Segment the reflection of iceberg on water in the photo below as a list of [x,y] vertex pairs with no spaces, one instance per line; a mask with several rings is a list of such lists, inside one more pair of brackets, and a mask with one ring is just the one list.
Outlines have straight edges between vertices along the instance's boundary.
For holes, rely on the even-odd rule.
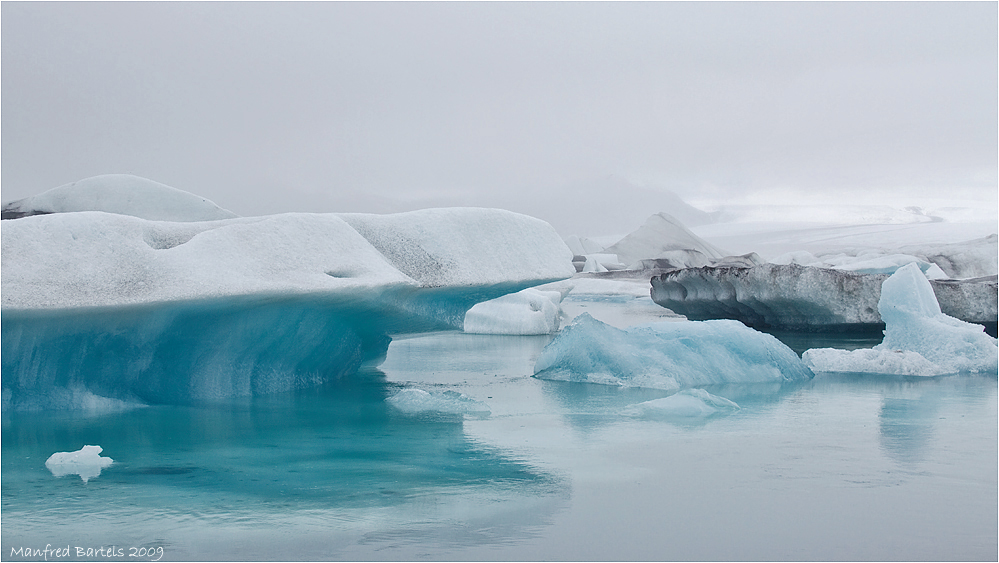
[[878,309],[886,324],[885,337],[882,343],[872,349],[847,351],[825,348],[807,350],[802,357],[814,371],[874,373],[931,376],[962,372],[996,372],[999,367],[999,350],[996,339],[986,335],[982,326],[965,322],[942,313],[931,286],[916,264],[910,264],[900,269],[883,283]]
[[561,332],[544,350],[535,365],[535,378],[671,390],[713,384],[779,382],[809,379],[813,375],[793,351],[772,336],[755,331],[736,321],[726,320],[652,323],[621,330],[598,321],[584,313]]
[[78,474],[85,484],[89,479],[98,477],[103,469],[111,465],[114,461],[108,457],[102,457],[98,455],[103,451],[100,446],[86,445],[79,450],[72,452],[58,452],[51,455],[45,463],[45,465],[55,477],[62,477],[67,475]]

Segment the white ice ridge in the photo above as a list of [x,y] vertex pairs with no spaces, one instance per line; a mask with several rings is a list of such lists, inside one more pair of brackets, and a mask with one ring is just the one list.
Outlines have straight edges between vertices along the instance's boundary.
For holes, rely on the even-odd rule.
[[186,222],[228,219],[238,217],[233,213],[221,208],[207,199],[145,178],[124,174],[111,174],[88,178],[57,187],[37,195],[6,204],[3,209],[4,218],[54,213],[63,213],[85,211],[98,211],[133,216],[149,220]]
[[476,304],[464,315],[464,332],[478,334],[535,335],[555,333],[559,329],[560,315],[559,305],[563,297],[563,293],[559,291],[549,291],[529,288],[519,292],[505,295],[492,300]]
[[56,478],[77,473],[85,484],[89,479],[98,477],[103,469],[109,467],[114,462],[111,458],[98,455],[103,451],[100,446],[90,445],[85,445],[80,450],[72,452],[58,452],[51,455],[44,464]]
[[401,390],[394,395],[387,398],[386,402],[402,412],[409,414],[418,414],[432,412],[447,414],[467,414],[486,415],[490,413],[490,408],[484,403],[473,399],[455,391],[430,392],[419,389],[410,388]]
[[543,351],[535,365],[535,378],[671,390],[712,384],[731,383],[779,382],[810,379],[813,375],[793,351],[772,336],[755,331],[736,321],[727,320],[663,322],[618,329],[583,314],[561,332]]
[[996,339],[984,333],[983,327],[962,321],[942,313],[931,286],[916,264],[911,264],[898,270],[883,283],[878,309],[886,324],[885,337],[882,343],[871,349],[848,351],[825,348],[808,350],[802,355],[805,362],[814,371],[872,373],[933,376],[961,372],[996,373],[999,368],[999,350]]
[[727,414],[741,409],[736,403],[725,398],[713,395],[702,389],[686,389],[664,398],[643,402],[626,408],[622,414],[640,418],[703,418],[718,414]]
[[193,223],[151,221],[129,216],[95,212],[64,213],[29,217],[4,222],[2,244],[3,309],[48,309],[126,305],[252,295],[310,295],[355,300],[377,300],[380,293],[393,288],[484,287],[511,284],[529,285],[570,277],[574,272],[570,252],[552,228],[544,221],[502,210],[459,208],[426,210],[392,215],[345,215],[296,213]]

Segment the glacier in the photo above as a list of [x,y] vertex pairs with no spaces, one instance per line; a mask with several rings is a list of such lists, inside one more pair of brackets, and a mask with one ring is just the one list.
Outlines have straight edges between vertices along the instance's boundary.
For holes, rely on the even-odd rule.
[[474,304],[538,284],[569,278],[574,272],[570,251],[551,227],[541,220],[502,210],[471,208],[421,210],[393,215],[291,213],[271,216],[183,222],[147,220],[133,215],[94,211],[42,214],[4,221],[2,243],[2,379],[4,408],[33,410],[158,403],[182,403],[273,393],[311,386],[355,371],[364,362],[382,358],[393,334],[462,328],[466,311]]
[[82,481],[86,483],[92,478],[98,477],[102,470],[112,465],[114,460],[99,455],[103,450],[100,446],[92,445],[85,445],[80,450],[72,452],[58,452],[53,454],[46,460],[45,465],[55,477],[61,477],[73,474],[79,475]]
[[[695,320],[726,318],[739,320],[750,326],[761,328],[777,328],[806,331],[880,328],[883,322],[877,308],[882,284],[889,276],[882,274],[869,274],[792,264],[765,264],[749,268],[739,267],[703,267],[667,272],[651,278],[651,297],[659,305]],[[997,310],[997,278],[993,277],[963,280],[933,280],[929,282],[938,299],[943,312],[966,321],[995,327]]]
[[849,351],[826,348],[806,350],[802,359],[813,371],[873,373],[904,375],[931,376],[963,372],[996,373],[999,369],[999,350],[996,339],[985,334],[981,326],[959,320],[942,312],[930,283],[921,272],[917,264],[913,263],[900,269],[884,281],[878,305],[879,311],[886,324],[884,341],[872,349]]
[[793,351],[774,337],[751,329],[734,320],[659,322],[619,329],[597,320],[584,312],[557,335],[544,349],[535,364],[534,376],[540,379],[557,380],[670,390],[714,384],[780,382],[811,379],[812,374]]

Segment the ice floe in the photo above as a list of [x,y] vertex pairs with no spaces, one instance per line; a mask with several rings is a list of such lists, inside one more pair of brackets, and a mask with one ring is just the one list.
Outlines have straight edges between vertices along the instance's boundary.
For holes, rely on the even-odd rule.
[[672,390],[718,383],[779,382],[808,379],[813,375],[793,351],[772,336],[755,331],[736,321],[662,322],[619,329],[598,321],[586,313],[578,317],[548,344],[536,362],[534,371],[537,378]]
[[559,291],[547,291],[534,288],[529,288],[518,292],[502,296],[492,300],[476,304],[466,312],[464,320],[464,332],[479,334],[536,335],[554,333],[559,329],[560,315],[559,305],[564,294]]
[[55,477],[60,477],[74,474],[79,475],[83,482],[87,483],[89,479],[98,477],[102,470],[112,465],[113,461],[110,457],[103,457],[99,455],[103,450],[100,446],[92,445],[85,445],[80,450],[71,452],[58,452],[53,454],[46,460],[45,465]]
[[685,389],[667,397],[643,402],[628,407],[622,412],[627,416],[642,418],[701,418],[734,412],[740,409],[739,405],[725,398],[713,395],[702,389]]
[[807,350],[803,355],[804,362],[814,371],[874,373],[933,376],[961,372],[995,373],[999,368],[999,350],[996,339],[985,334],[981,326],[965,322],[942,313],[930,284],[915,263],[898,270],[884,282],[878,305],[879,312],[886,324],[885,337],[882,343],[871,349],[847,351],[824,348]]

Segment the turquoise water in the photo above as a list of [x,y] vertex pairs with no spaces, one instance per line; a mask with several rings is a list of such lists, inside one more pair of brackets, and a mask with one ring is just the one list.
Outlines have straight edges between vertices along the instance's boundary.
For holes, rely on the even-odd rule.
[[[317,388],[257,398],[189,406],[155,406],[114,413],[4,413],[2,424],[2,559],[43,560],[12,554],[17,547],[124,547],[124,556],[100,560],[671,560],[995,560],[997,556],[997,377],[967,375],[928,379],[819,374],[813,381],[791,385],[734,385],[709,390],[742,406],[735,414],[693,420],[632,418],[623,413],[629,405],[666,396],[665,392],[533,379],[532,364],[550,337],[488,336],[446,332],[394,340],[383,363]],[[490,415],[402,414],[384,400],[404,387],[460,392],[491,407]],[[87,444],[99,444],[116,463],[85,484],[77,476],[54,477],[43,464],[51,453],[76,450]],[[864,335],[836,335],[821,344],[854,347]],[[128,557],[130,547],[164,548],[146,557]]]

